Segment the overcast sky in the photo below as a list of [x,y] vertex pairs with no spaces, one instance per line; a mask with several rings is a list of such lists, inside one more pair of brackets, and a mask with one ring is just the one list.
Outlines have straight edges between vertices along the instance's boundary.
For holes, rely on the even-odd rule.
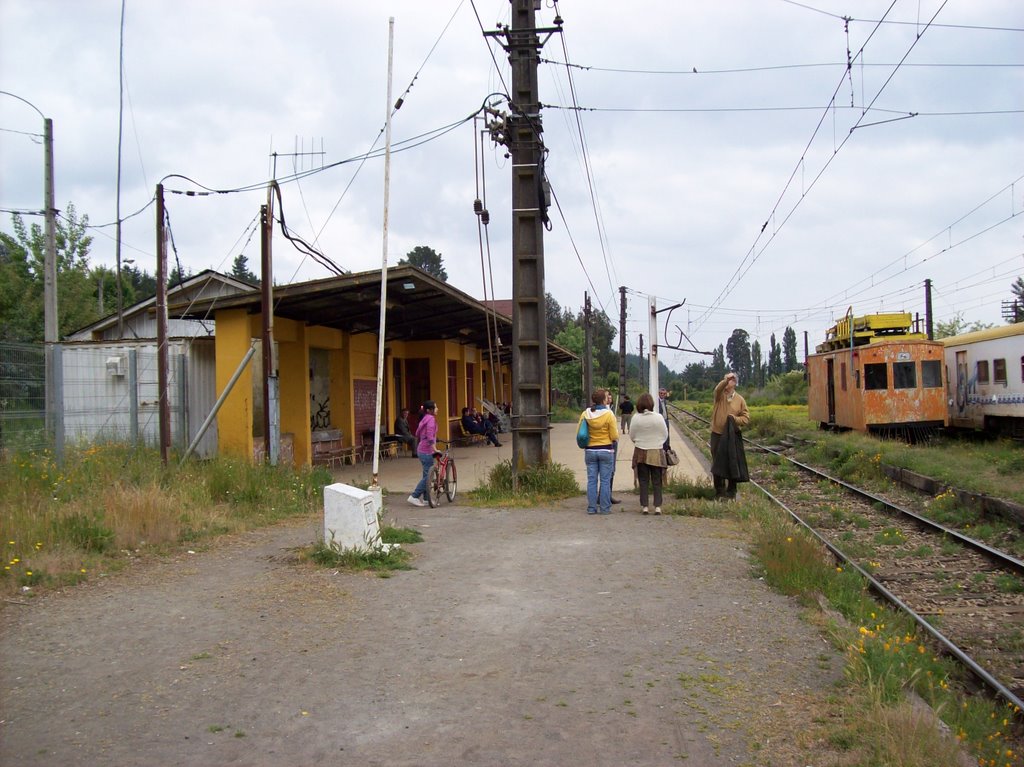
[[[660,341],[713,349],[739,326],[764,347],[788,325],[815,344],[849,305],[858,313],[924,310],[924,279],[934,281],[934,316],[1002,324],[999,305],[1024,269],[1024,8],[1020,0],[653,0],[639,4],[600,0],[542,0],[537,24],[548,27],[559,13],[564,33],[546,41],[539,78],[548,174],[556,200],[545,242],[546,288],[564,308],[579,310],[586,290],[618,326],[618,287],[628,287],[627,349],[648,345],[647,300],[685,306],[661,317]],[[487,232],[496,298],[511,297],[510,165],[503,148],[479,139],[483,123],[468,118],[511,85],[507,54],[482,32],[510,22],[509,0],[293,0],[125,0],[121,217],[144,211],[124,222],[122,257],[155,274],[154,189],[163,180],[177,257],[185,270],[228,270],[240,252],[258,272],[259,238],[250,236],[269,179],[332,166],[281,187],[288,226],[345,270],[378,269],[383,255],[384,162],[380,156],[358,162],[371,148],[382,149],[387,102],[388,20],[394,18],[393,100],[404,99],[393,120],[388,261],[393,266],[413,247],[426,244],[442,254],[451,285],[483,298],[480,236],[472,201],[484,195],[492,219]],[[0,89],[26,100],[54,122],[57,206],[72,204],[96,226],[117,220],[120,4],[117,0],[0,0]],[[11,233],[10,211],[42,209],[41,115],[17,98],[0,94],[0,228]],[[275,281],[285,283],[331,275],[275,233]],[[114,226],[93,229],[92,264],[115,264]],[[663,351],[661,359],[675,369],[707,357]],[[249,192],[188,197],[170,192],[199,191],[254,187]]]

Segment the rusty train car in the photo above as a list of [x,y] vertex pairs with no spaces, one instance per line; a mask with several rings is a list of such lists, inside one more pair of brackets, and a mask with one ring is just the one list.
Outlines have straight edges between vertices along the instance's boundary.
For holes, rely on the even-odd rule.
[[885,313],[855,317],[849,314],[827,331],[826,339],[807,360],[809,417],[823,429],[854,430],[914,440],[924,437],[948,425],[948,407],[943,375],[944,347],[941,342],[928,340],[925,334],[913,332],[911,315],[907,313]]

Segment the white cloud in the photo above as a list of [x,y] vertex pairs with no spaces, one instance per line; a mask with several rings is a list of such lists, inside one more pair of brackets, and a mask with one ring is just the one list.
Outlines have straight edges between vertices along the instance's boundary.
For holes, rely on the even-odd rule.
[[[627,7],[604,0],[559,3],[569,60],[586,68],[571,71],[593,176],[586,179],[575,112],[550,107],[543,113],[549,172],[569,230],[554,207],[545,241],[547,290],[567,309],[581,306],[585,289],[614,314],[621,284],[632,289],[627,346],[635,351],[646,324],[643,294],[688,304],[673,315],[703,349],[719,345],[736,326],[763,340],[789,323],[816,343],[835,311],[923,310],[923,280],[930,276],[940,288],[936,311],[995,323],[1014,268],[1023,272],[1021,216],[997,223],[1024,208],[1020,184],[958,221],[1024,173],[1024,118],[1019,114],[936,114],[1020,109],[1024,72],[1020,39],[1021,13],[1014,0],[947,5],[929,30],[923,26],[942,2],[898,1],[888,20],[910,23],[875,26],[889,3],[821,0],[813,6],[745,0],[730,3],[662,0]],[[358,156],[370,148],[384,124],[388,17],[395,17],[394,98],[406,98],[392,126],[396,144],[471,115],[491,92],[505,90],[487,49],[490,45],[508,84],[506,53],[482,36],[470,1],[355,3],[302,0],[296,3],[128,1],[125,37],[126,93],[121,204],[122,216],[146,205],[159,179],[178,173],[220,190],[267,180],[276,150],[278,176]],[[71,201],[97,225],[116,218],[119,3],[5,0],[0,8],[0,88],[27,99],[55,121],[58,205]],[[441,251],[453,285],[474,295],[482,294],[473,149],[482,155],[491,223],[489,231],[497,295],[510,296],[510,167],[502,148],[480,147],[470,124],[392,158],[389,259],[392,264],[418,244]],[[343,165],[282,187],[288,226],[319,245],[341,266],[355,270],[378,268],[382,251],[383,160]],[[237,195],[167,196],[178,252],[186,269],[227,268],[245,242],[236,242],[267,197],[263,189]],[[42,132],[38,114],[17,99],[0,96],[0,209],[42,207],[42,151],[38,141],[11,131]],[[153,208],[124,224],[124,245],[139,267],[153,271]],[[327,276],[278,237],[274,250],[277,280]],[[567,107],[573,101],[564,67],[544,63],[539,76],[542,103]],[[508,0],[475,0],[485,28],[509,20]],[[93,262],[114,263],[111,227],[95,235]],[[848,48],[865,52],[845,79],[842,66]],[[542,55],[562,60],[563,41],[553,35]],[[292,159],[289,153],[321,146],[327,155]],[[596,188],[603,236],[597,230],[589,189]],[[167,190],[198,190],[183,180],[169,179]],[[555,12],[545,3],[538,21],[550,26]],[[258,264],[258,237],[243,252]],[[882,88],[875,105],[890,112],[861,112]],[[788,111],[707,111],[785,107]],[[698,322],[706,306],[719,309]],[[824,112],[836,92],[836,110]]]

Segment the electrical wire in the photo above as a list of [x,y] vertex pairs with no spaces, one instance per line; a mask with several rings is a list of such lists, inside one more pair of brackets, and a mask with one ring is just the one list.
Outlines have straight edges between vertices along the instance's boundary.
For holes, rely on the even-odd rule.
[[[763,72],[826,68],[843,68],[844,74],[848,66],[846,61],[771,65],[751,67],[735,67],[716,69],[697,67],[677,70],[624,68],[574,64],[573,63],[541,58],[540,62],[584,71],[620,74],[679,76],[702,76],[728,74],[745,74]],[[1024,67],[1024,63],[993,63],[973,62],[969,63],[938,62],[934,63],[905,63],[904,68],[1014,68]],[[895,65],[888,63],[871,63],[863,62],[858,65],[868,68],[887,68]]]
[[[827,109],[819,120],[808,143],[750,249],[713,303],[717,307],[739,283],[764,253],[788,222],[843,148],[855,133],[866,115],[867,110],[849,130],[847,134],[835,149],[783,219],[775,228],[762,247],[758,250],[758,244],[768,225],[774,218],[786,194],[806,160],[806,156],[828,114]],[[917,34],[901,59],[901,65],[911,53],[939,13],[945,8],[949,0],[943,0],[941,5],[921,32]],[[868,111],[886,89],[901,66],[897,65],[890,73],[867,106]],[[859,49],[854,61],[862,59],[866,47],[881,26],[877,24]],[[698,331],[707,318],[708,311],[698,317],[696,326]],[[841,78],[829,102],[834,103],[843,82]],[[893,0],[886,12],[887,17],[897,0]]]
[[[598,239],[610,288],[614,295],[615,285],[619,280],[614,275],[614,261],[609,257],[607,238],[607,231],[603,223],[589,149],[579,111],[575,111],[577,132],[579,137],[591,206],[594,216]],[[578,102],[572,70],[567,68],[566,74],[573,105],[578,107]],[[566,35],[564,31],[559,36],[561,40],[564,58],[568,62],[570,58],[567,46]],[[557,0],[553,2],[556,14],[560,14]]]

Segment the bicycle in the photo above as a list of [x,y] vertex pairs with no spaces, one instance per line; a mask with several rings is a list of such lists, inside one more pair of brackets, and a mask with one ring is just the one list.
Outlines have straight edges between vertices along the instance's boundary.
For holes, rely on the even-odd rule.
[[426,496],[430,507],[435,508],[440,505],[442,493],[450,503],[455,501],[457,490],[457,472],[454,458],[451,454],[451,441],[437,440],[438,444],[443,442],[446,446],[443,452],[438,451],[434,453],[435,462],[429,471]]

